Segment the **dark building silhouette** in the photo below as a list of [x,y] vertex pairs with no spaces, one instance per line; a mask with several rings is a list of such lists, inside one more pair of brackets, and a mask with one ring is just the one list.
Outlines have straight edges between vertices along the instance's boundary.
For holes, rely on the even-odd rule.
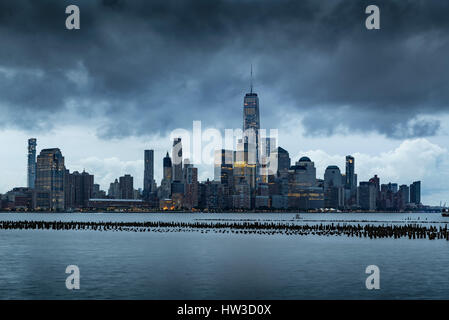
[[376,210],[376,193],[377,195],[375,183],[370,182],[360,182],[359,189],[359,205],[362,210],[364,210],[371,211]]
[[154,180],[154,150],[145,150],[144,153],[144,171],[143,192],[144,197],[146,200],[153,191],[154,193],[153,187],[155,183]]
[[133,178],[131,175],[127,174],[119,178],[120,194],[121,199],[134,199],[134,195]]
[[414,181],[410,186],[410,203],[413,203],[417,205],[421,204],[421,181]]
[[88,206],[89,199],[93,198],[94,190],[94,176],[84,171],[81,174],[77,171],[69,174],[69,170],[66,170],[65,175],[65,204],[66,208],[82,208]]
[[272,151],[272,155],[275,159],[275,163],[277,163],[277,173],[276,171],[277,176],[287,176],[289,170],[291,166],[291,159],[289,156],[289,152],[284,149],[280,147],[279,147]]

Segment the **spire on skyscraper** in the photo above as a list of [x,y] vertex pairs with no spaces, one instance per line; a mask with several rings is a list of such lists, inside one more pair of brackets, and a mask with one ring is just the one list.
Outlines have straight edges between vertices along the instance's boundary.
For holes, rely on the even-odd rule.
[[250,92],[252,95],[253,91],[253,67],[251,63],[251,67],[250,80]]

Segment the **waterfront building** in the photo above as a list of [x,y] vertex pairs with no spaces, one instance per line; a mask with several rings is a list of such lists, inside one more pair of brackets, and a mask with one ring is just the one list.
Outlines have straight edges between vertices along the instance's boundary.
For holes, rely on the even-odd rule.
[[368,182],[360,182],[358,193],[359,193],[359,205],[362,210],[372,211],[376,210],[376,197],[377,193],[375,184],[371,182],[367,181]]
[[346,156],[345,185],[345,206],[349,208],[353,207],[353,208],[357,206],[358,201],[357,174],[355,174],[355,158],[349,155]]
[[[3,197],[3,205],[0,203],[0,209],[2,208],[10,210],[23,211],[33,210],[34,206],[35,198],[36,193],[35,193],[34,189],[20,187],[16,187],[6,193]],[[2,201],[2,197],[0,194],[0,201]]]
[[79,208],[86,207],[90,198],[93,198],[94,184],[94,176],[84,171],[81,174],[77,171],[70,173],[68,169],[65,172],[65,184],[64,188],[65,196],[65,205],[66,209],[71,208]]
[[347,156],[346,157],[346,171],[345,178],[346,176],[345,187],[348,189],[352,190],[357,187],[357,183],[355,180],[355,158],[349,155]]
[[28,141],[28,152],[27,173],[27,184],[28,188],[34,189],[35,187],[36,173],[36,149],[37,143],[35,138],[30,138]]
[[323,182],[324,187],[325,207],[328,208],[342,208],[344,205],[344,185],[342,180],[342,176],[339,167],[334,165],[331,165],[326,168],[324,176],[324,184]]
[[404,184],[399,187],[399,192],[398,190],[399,196],[398,202],[399,206],[399,210],[404,210],[406,207],[410,202],[410,190],[409,186]]
[[36,179],[35,188],[37,191],[36,207],[40,209],[56,211],[65,209],[64,177],[65,172],[64,158],[59,148],[53,148],[51,149],[43,149],[37,157],[36,168]]
[[93,198],[89,200],[87,205],[89,208],[93,208],[107,210],[105,209],[112,210],[138,210],[136,209],[143,210],[148,209],[148,204],[140,199],[99,199]]
[[120,194],[120,198],[123,199],[135,199],[134,195],[133,178],[130,174],[126,174],[125,175],[119,178]]
[[420,205],[421,203],[421,181],[414,181],[410,186],[410,203],[415,203],[413,204]]
[[150,194],[155,191],[154,188],[155,183],[154,176],[154,150],[144,150],[144,174],[143,189],[143,193],[144,199],[148,199]]

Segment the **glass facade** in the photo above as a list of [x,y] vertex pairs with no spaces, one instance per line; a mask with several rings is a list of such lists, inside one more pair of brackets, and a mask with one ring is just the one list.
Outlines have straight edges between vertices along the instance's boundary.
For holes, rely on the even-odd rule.
[[57,147],[53,149],[43,149],[37,158],[36,167],[36,180],[35,187],[38,192],[37,195],[37,206],[41,209],[47,209],[52,211],[65,210],[64,180],[65,174],[64,158],[61,152]]
[[36,173],[36,148],[37,144],[35,138],[30,138],[28,141],[28,167],[27,180],[27,184],[28,188],[34,189],[35,187]]

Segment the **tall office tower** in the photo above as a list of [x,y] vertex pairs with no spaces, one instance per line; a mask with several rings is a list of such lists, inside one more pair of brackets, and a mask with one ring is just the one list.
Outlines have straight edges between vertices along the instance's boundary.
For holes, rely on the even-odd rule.
[[27,184],[28,188],[34,189],[35,187],[36,173],[36,148],[37,144],[35,138],[30,138],[28,141],[28,163]]
[[169,199],[170,199],[171,195],[171,187],[173,179],[173,173],[172,162],[168,152],[167,153],[163,160],[163,178],[162,178],[160,187],[158,190],[158,198],[162,200]]
[[134,199],[133,176],[126,174],[125,175],[119,178],[119,182],[120,188],[121,199]]
[[410,186],[410,203],[419,204],[421,204],[421,181],[414,181]]
[[36,172],[36,177],[35,188],[37,192],[36,201],[36,205],[38,208],[47,209],[54,211],[59,210],[64,210],[65,206],[64,180],[65,173],[64,158],[59,148],[54,148],[52,149],[43,149],[37,157]]
[[399,193],[398,191],[399,197],[398,201],[399,203],[399,209],[405,209],[406,206],[409,202],[410,204],[410,189],[408,185],[401,185],[399,188]]
[[342,187],[343,185],[342,177],[341,172],[338,166],[332,165],[326,168],[324,176],[324,187],[325,189],[329,187]]
[[153,191],[154,179],[154,150],[145,150],[144,153],[144,180],[143,184],[144,190],[143,189],[144,198],[148,198],[148,197],[154,190]]
[[352,190],[356,190],[357,184],[355,178],[355,158],[349,155],[347,156],[346,157],[346,178],[345,185],[346,189]]
[[254,157],[256,166],[259,167],[259,135],[260,125],[259,104],[259,100],[257,94],[253,92],[252,71],[252,65],[251,68],[251,78],[250,93],[245,94],[244,101],[243,120],[244,142],[254,146],[247,151],[251,153],[255,153]]
[[343,207],[344,203],[344,194],[342,177],[340,169],[336,165],[331,165],[326,168],[324,176],[324,192],[325,208],[338,208]]
[[182,171],[182,145],[181,138],[175,138],[173,142],[172,154],[173,172],[173,181],[182,181],[182,176],[183,178]]
[[165,158],[164,156],[163,163],[163,179],[171,182],[173,180],[172,177],[172,162],[170,157],[169,156],[168,151]]

